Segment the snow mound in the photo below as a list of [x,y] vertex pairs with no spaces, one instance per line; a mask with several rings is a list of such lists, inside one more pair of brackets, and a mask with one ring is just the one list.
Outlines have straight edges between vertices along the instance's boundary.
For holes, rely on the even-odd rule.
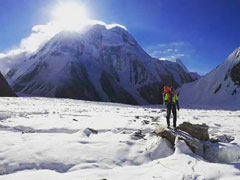
[[167,157],[173,154],[173,151],[171,146],[169,142],[164,139],[160,138],[159,139],[155,139],[155,142],[152,142],[152,143],[149,147],[148,149],[149,155],[152,160],[154,160]]
[[188,154],[193,155],[193,153],[190,148],[186,145],[185,141],[181,140],[179,140],[178,135],[175,140],[175,152],[173,153],[178,154]]

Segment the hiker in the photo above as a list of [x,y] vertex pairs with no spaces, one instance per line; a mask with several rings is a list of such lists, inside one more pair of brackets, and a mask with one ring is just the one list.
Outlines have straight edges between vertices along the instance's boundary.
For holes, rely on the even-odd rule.
[[176,108],[177,108],[179,112],[179,108],[178,95],[174,92],[173,88],[172,88],[168,86],[164,86],[164,102],[166,106],[167,110],[167,115],[166,120],[167,118],[167,125],[169,129],[170,125],[170,116],[172,111],[173,115],[173,126],[175,130],[176,127],[177,117],[177,113]]

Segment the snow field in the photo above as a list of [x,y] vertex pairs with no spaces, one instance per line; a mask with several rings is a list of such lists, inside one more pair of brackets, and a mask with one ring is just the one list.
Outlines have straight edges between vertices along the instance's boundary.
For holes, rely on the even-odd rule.
[[37,180],[49,178],[54,180],[67,179],[175,179],[236,179],[240,178],[239,148],[240,140],[240,119],[238,111],[227,111],[193,110],[184,109],[180,110],[178,124],[187,121],[194,123],[205,123],[210,126],[209,132],[213,137],[225,134],[235,138],[230,149],[224,150],[220,156],[224,158],[225,163],[210,163],[195,155],[190,151],[184,142],[178,141],[176,143],[175,151],[173,151],[167,141],[156,136],[152,133],[157,126],[165,126],[165,112],[157,106],[152,106],[146,107],[107,103],[101,103],[63,99],[33,98],[0,98],[0,174],[0,179],[6,180],[15,179],[32,179]]

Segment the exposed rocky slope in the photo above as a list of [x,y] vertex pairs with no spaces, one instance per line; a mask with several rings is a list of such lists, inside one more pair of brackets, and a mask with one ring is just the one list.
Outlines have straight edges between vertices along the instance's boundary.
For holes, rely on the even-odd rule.
[[16,97],[16,95],[9,86],[7,82],[1,73],[0,71],[0,97]]

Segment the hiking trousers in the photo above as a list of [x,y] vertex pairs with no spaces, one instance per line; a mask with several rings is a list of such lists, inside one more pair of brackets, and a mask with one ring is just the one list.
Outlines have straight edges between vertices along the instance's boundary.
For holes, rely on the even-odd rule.
[[168,104],[167,107],[167,115],[166,120],[167,118],[167,124],[169,128],[170,124],[170,117],[172,111],[173,117],[173,127],[176,127],[177,118],[176,105],[177,104]]

